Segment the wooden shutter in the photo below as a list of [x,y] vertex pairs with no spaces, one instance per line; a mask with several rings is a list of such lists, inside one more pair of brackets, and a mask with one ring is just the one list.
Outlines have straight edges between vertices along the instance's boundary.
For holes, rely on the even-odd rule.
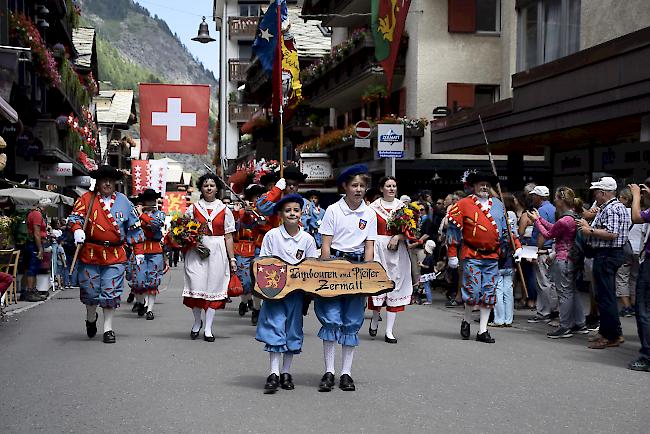
[[448,0],[448,31],[451,33],[472,33],[476,31],[476,0]]
[[461,108],[466,109],[474,107],[475,101],[475,84],[459,83],[447,83],[447,107],[453,112]]

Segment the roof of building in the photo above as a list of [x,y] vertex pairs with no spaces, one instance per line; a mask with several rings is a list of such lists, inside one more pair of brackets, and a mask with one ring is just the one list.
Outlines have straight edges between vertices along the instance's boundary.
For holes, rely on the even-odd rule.
[[97,106],[97,121],[101,124],[123,124],[127,125],[129,122],[134,101],[134,94],[133,90],[108,90],[104,91],[100,91],[98,96],[94,98],[97,100],[104,99],[111,99],[111,104],[106,106],[106,108],[99,104]]
[[73,30],[72,39],[74,47],[78,54],[78,56],[74,61],[75,65],[86,68],[91,68],[91,63],[95,38],[95,29],[87,27],[79,27]]
[[294,35],[296,42],[296,48],[300,57],[313,57],[318,58],[330,52],[331,48],[331,37],[324,35],[320,28],[320,20],[307,20],[306,22],[300,17],[301,11],[301,6],[290,6],[288,8],[288,15],[291,25],[290,32]]

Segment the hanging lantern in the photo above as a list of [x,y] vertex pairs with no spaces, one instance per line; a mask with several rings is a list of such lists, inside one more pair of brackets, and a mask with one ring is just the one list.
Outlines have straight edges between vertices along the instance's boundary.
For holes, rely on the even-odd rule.
[[198,32],[197,37],[191,39],[195,41],[202,43],[207,43],[215,41],[215,39],[210,36],[209,31],[208,25],[205,20],[205,16],[204,16],[202,21],[200,24]]

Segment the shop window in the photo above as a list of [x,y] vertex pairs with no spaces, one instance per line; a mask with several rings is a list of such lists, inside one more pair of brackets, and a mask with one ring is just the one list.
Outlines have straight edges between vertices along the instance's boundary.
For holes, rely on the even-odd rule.
[[500,32],[500,28],[501,0],[448,0],[448,31],[451,33],[461,33]]
[[522,70],[534,67],[573,53],[579,50],[580,26],[580,0],[532,0],[524,3],[518,9],[519,32],[518,39],[518,69]]

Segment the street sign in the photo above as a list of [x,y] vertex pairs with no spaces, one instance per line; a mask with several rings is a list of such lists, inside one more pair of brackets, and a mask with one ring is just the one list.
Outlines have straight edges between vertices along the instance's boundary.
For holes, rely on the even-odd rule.
[[361,139],[365,139],[369,138],[370,134],[371,134],[372,128],[369,122],[364,120],[360,120],[362,121],[357,122],[355,126],[355,133],[357,138]]
[[355,148],[370,148],[371,146],[371,142],[369,138],[355,138]]
[[378,156],[381,158],[403,158],[404,154],[404,124],[378,124]]

